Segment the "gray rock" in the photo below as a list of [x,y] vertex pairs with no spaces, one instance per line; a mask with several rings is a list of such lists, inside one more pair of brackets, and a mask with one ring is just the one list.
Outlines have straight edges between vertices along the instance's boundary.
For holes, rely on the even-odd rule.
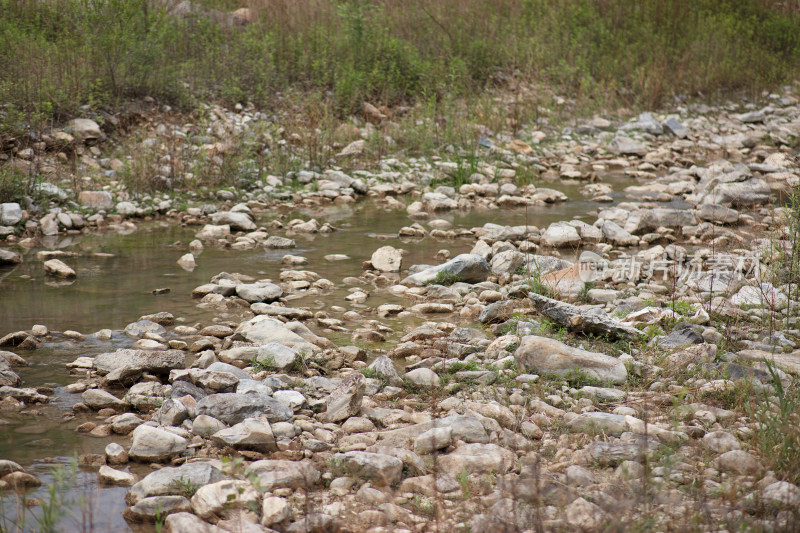
[[571,417],[567,422],[567,426],[570,430],[585,433],[598,432],[611,435],[618,436],[629,429],[625,417],[626,416],[602,412],[587,412]]
[[301,355],[293,349],[278,343],[271,342],[258,347],[254,358],[261,364],[278,371],[283,372],[292,370],[298,362],[302,360]]
[[748,475],[752,476],[757,474],[763,470],[763,466],[755,456],[742,450],[731,450],[720,455],[717,459],[717,464],[719,471],[728,472],[740,475]]
[[444,272],[455,277],[460,281],[468,283],[479,283],[486,280],[491,272],[489,265],[485,259],[479,255],[469,254],[461,254],[443,264],[425,269],[404,279],[402,283],[406,285],[415,285],[420,286],[434,281],[440,272]]
[[685,138],[688,134],[688,132],[684,126],[677,120],[673,118],[669,118],[664,122],[662,123],[663,129],[680,139]]
[[106,191],[80,191],[78,198],[78,202],[89,208],[101,210],[111,210],[114,206],[113,198],[110,192]]
[[112,431],[116,434],[126,435],[132,432],[137,427],[143,423],[143,420],[133,413],[123,413],[123,414],[116,416],[112,419],[111,425]]
[[248,418],[253,418],[263,416],[270,422],[293,420],[293,412],[289,407],[269,396],[256,393],[243,394],[233,393],[219,393],[207,396],[197,403],[197,411],[198,415],[204,414],[217,419],[229,425],[233,425],[241,422]]
[[734,450],[739,450],[741,446],[737,438],[731,434],[725,431],[714,431],[704,435],[702,442],[703,446],[717,453],[723,453]]
[[232,427],[220,430],[213,434],[211,438],[217,443],[223,446],[229,446],[238,450],[251,450],[266,453],[266,452],[277,451],[276,441],[270,426],[266,421],[253,418],[247,418],[243,422],[233,425]]
[[85,118],[77,118],[69,121],[64,129],[73,136],[77,141],[89,144],[94,141],[99,140],[105,137],[101,130],[99,125],[93,120]]
[[215,520],[221,517],[229,517],[234,513],[238,513],[248,508],[256,508],[260,498],[259,494],[249,481],[245,480],[228,479],[200,487],[191,499],[192,509],[197,515],[207,520]]
[[384,246],[375,251],[372,255],[370,260],[372,265],[375,270],[386,272],[400,272],[403,255],[403,251],[390,246]]
[[542,243],[546,246],[556,248],[571,247],[575,247],[580,244],[581,238],[577,229],[568,223],[564,222],[557,222],[551,224],[542,235]]
[[558,324],[567,328],[572,331],[577,332],[591,333],[601,335],[607,335],[612,339],[636,340],[641,337],[641,332],[612,318],[600,309],[583,310],[579,307],[534,293],[529,293],[529,297],[537,310]]
[[192,510],[191,504],[188,499],[183,496],[175,495],[169,495],[167,496],[156,496],[145,498],[139,501],[134,505],[124,510],[123,515],[126,519],[135,522],[155,522],[157,517],[167,516],[174,513],[188,512]]
[[362,374],[358,373],[353,373],[345,378],[341,385],[336,388],[329,396],[326,401],[326,420],[329,422],[338,422],[359,414],[361,409],[365,385]]
[[734,224],[738,222],[739,218],[739,212],[733,209],[719,205],[710,203],[702,203],[697,211],[697,215],[700,219],[716,223],[729,224]]
[[97,410],[107,408],[120,408],[124,406],[124,402],[106,391],[99,389],[88,389],[80,395],[82,399],[90,408]]
[[792,484],[785,481],[777,481],[764,488],[760,495],[761,501],[768,505],[783,506],[796,509],[800,504],[800,488]]
[[197,239],[204,240],[222,239],[231,233],[231,228],[227,225],[218,225],[206,224],[195,236]]
[[278,460],[260,460],[252,463],[247,470],[248,474],[254,474],[261,489],[265,491],[272,491],[280,488],[303,489],[308,490],[318,483],[321,477],[320,473],[310,462],[304,461]]
[[0,204],[0,225],[7,226],[14,226],[22,220],[23,214],[20,204],[14,202],[12,203],[4,203]]
[[269,236],[264,243],[264,248],[277,249],[282,249],[295,248],[296,244],[294,240],[283,237],[275,236]]
[[539,372],[550,372],[563,375],[576,369],[583,371],[593,378],[618,384],[624,384],[627,378],[627,370],[622,361],[604,354],[574,348],[550,338],[533,336],[526,336],[521,339],[521,343],[514,355],[521,370],[525,371],[532,370]]
[[118,214],[127,217],[136,215],[138,211],[136,205],[131,202],[125,201],[116,204],[115,208]]
[[183,453],[187,447],[187,440],[171,432],[145,425],[140,425],[133,432],[133,440],[129,451],[129,455],[132,460],[144,462],[164,462]]
[[244,340],[259,345],[261,345],[273,342],[285,345],[293,348],[299,351],[315,352],[320,351],[318,347],[291,330],[282,322],[276,319],[265,316],[257,316],[240,324],[235,331],[234,336],[235,340]]
[[201,533],[219,533],[219,528],[208,523],[193,514],[189,512],[177,512],[166,517],[164,524],[167,532],[174,533],[184,532]]
[[453,443],[453,430],[451,425],[444,427],[434,427],[418,436],[414,442],[414,449],[421,454],[427,454],[440,449],[446,448]]
[[381,379],[392,385],[397,385],[402,384],[402,380],[399,375],[391,359],[385,355],[379,354],[375,359],[367,368],[376,378]]
[[474,443],[460,446],[454,451],[438,458],[438,467],[444,472],[455,477],[465,471],[470,474],[488,474],[492,472],[498,474],[507,472],[513,467],[515,456],[513,452],[495,444],[482,444]]
[[171,370],[184,368],[186,354],[180,350],[150,351],[127,349],[121,349],[114,352],[108,352],[97,355],[94,360],[94,367],[100,374],[107,374],[117,369],[125,367],[141,371],[145,371],[155,374],[168,374]]
[[668,335],[656,340],[656,344],[663,348],[674,348],[681,347],[693,344],[701,344],[705,342],[701,333],[690,327],[680,328],[680,323]]
[[400,481],[403,467],[403,462],[395,457],[381,454],[357,451],[333,454],[331,461],[334,465],[334,472],[348,475],[357,479],[363,479],[371,481],[374,485],[383,486],[392,486]]
[[23,262],[22,255],[17,252],[10,250],[4,249],[0,249],[0,266],[7,265],[15,265]]
[[190,416],[187,407],[180,400],[172,398],[165,401],[153,416],[153,420],[164,426],[178,426]]
[[710,192],[697,195],[701,203],[714,204],[739,208],[765,204],[770,201],[771,190],[768,184],[764,179],[758,178],[751,178],[743,181],[722,183],[717,184]]
[[628,137],[619,136],[612,139],[609,143],[609,149],[612,153],[622,155],[635,155],[642,156],[646,154],[648,150],[644,144]]
[[140,382],[132,386],[125,395],[123,399],[124,402],[140,412],[145,412],[157,408],[170,396],[171,386],[165,386],[157,382]]
[[612,244],[620,246],[634,246],[639,243],[639,239],[614,222],[609,220],[604,220],[600,228],[606,241]]
[[58,259],[51,259],[43,263],[46,274],[57,277],[69,279],[76,277],[76,271]]
[[15,387],[21,384],[21,380],[20,376],[13,371],[5,358],[0,357],[0,386],[6,386]]
[[439,377],[435,372],[428,368],[423,367],[412,370],[404,375],[404,379],[422,387],[438,387],[441,385],[441,381]]
[[267,282],[258,282],[250,284],[240,284],[236,286],[236,292],[239,297],[250,303],[261,302],[271,302],[280,298],[283,294],[283,290],[278,285]]
[[243,212],[236,212],[224,211],[222,212],[213,213],[210,218],[213,225],[221,226],[225,225],[229,226],[232,230],[239,231],[253,231],[257,229],[257,227],[248,214]]
[[261,315],[265,315],[273,317],[280,317],[292,320],[304,320],[312,318],[313,314],[310,310],[306,309],[286,307],[282,305],[273,305],[260,302],[256,302],[251,305],[250,308],[254,313]]
[[148,333],[158,335],[162,335],[166,333],[166,329],[158,323],[148,320],[140,320],[129,324],[125,327],[124,331],[128,336],[141,338]]

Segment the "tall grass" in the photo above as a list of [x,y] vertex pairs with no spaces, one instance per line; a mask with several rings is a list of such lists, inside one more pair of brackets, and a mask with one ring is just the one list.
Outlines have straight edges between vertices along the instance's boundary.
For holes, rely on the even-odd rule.
[[199,98],[270,105],[280,102],[280,93],[290,90],[328,94],[338,114],[353,112],[364,99],[389,104],[471,94],[512,74],[556,87],[571,99],[602,105],[655,106],[676,93],[706,93],[732,88],[755,90],[789,79],[800,65],[800,16],[775,2],[763,0],[440,0],[257,0],[239,3],[226,0],[204,0],[204,7],[230,10],[247,4],[258,17],[248,26],[236,26],[203,10],[182,18],[167,11],[178,2],[143,0],[0,0],[0,102],[6,104],[3,123],[20,122],[32,112],[40,121],[57,120],[76,113],[80,105],[106,106],[127,98],[146,95],[187,107]]

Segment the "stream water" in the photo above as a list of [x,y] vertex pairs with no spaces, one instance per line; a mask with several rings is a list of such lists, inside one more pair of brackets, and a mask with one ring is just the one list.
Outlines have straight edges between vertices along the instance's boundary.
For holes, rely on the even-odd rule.
[[[360,275],[363,263],[379,246],[390,245],[408,250],[403,264],[436,264],[435,252],[446,247],[453,255],[470,250],[474,243],[473,239],[437,240],[429,238],[412,241],[397,238],[398,229],[413,222],[404,211],[384,211],[367,201],[353,205],[284,212],[287,220],[312,217],[340,228],[333,234],[294,235],[298,248],[290,250],[238,250],[208,247],[197,257],[197,267],[189,273],[176,264],[199,228],[178,226],[168,221],[143,222],[129,234],[114,233],[67,236],[26,254],[25,262],[12,269],[0,269],[0,335],[44,323],[53,333],[72,329],[87,335],[87,340],[78,342],[54,335],[60,341],[47,343],[39,350],[19,352],[31,365],[17,369],[25,386],[54,388],[50,403],[21,413],[0,412],[0,458],[14,460],[44,481],[45,486],[28,496],[45,498],[46,485],[53,481],[53,465],[67,465],[70,458],[83,453],[101,453],[111,438],[96,438],[77,433],[75,428],[90,416],[63,417],[81,397],[64,391],[63,386],[74,381],[64,365],[83,355],[90,356],[128,346],[133,342],[120,330],[143,315],[166,310],[176,316],[180,324],[211,323],[213,315],[190,297],[192,289],[224,271],[277,280],[282,269],[281,258],[287,253],[308,257],[309,264],[298,268],[312,270],[335,283],[338,289],[321,301],[318,296],[290,303],[320,309],[333,305],[345,305],[346,286],[342,284],[343,277]],[[533,225],[544,227],[555,221],[577,218],[593,223],[598,205],[581,199],[576,186],[560,186],[572,200],[550,206],[511,210],[478,210],[441,214],[457,228],[471,228],[490,222],[505,225]],[[66,507],[74,512],[75,530],[90,530],[84,524],[90,522],[92,531],[127,531],[130,526],[121,518],[126,488],[98,488],[94,472],[78,469],[72,480],[74,501]],[[57,249],[78,254],[64,260],[77,271],[77,279],[71,283],[53,282],[45,277],[41,262],[34,258],[37,251]],[[99,341],[91,333],[104,328],[115,330],[111,341]],[[0,531],[3,518],[16,501],[10,496],[0,511]],[[265,225],[281,213],[264,213],[255,223]],[[326,254],[346,254],[350,258],[342,261],[325,261]],[[170,288],[169,294],[153,295],[156,288]],[[368,303],[371,307],[383,302],[371,297]]]

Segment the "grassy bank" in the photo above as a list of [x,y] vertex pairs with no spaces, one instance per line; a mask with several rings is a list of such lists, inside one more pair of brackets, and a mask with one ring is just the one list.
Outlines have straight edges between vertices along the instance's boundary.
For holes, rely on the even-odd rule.
[[[568,0],[556,2],[541,0],[338,0],[280,0],[239,3],[223,0],[205,0],[201,7],[220,10],[181,17],[168,13],[164,4],[145,0],[50,0],[46,2],[0,0],[0,103],[5,104],[5,128],[57,120],[76,114],[81,105],[108,106],[127,98],[147,95],[188,108],[197,100],[250,101],[266,108],[279,102],[278,93],[314,93],[341,116],[353,111],[365,100],[392,105],[476,94],[488,84],[505,83],[511,76],[552,86],[566,97],[595,106],[656,106],[675,94],[710,94],[723,89],[759,90],[789,79],[800,67],[800,16],[767,1],[711,0]],[[224,23],[223,11],[247,5],[257,17],[244,27]]]

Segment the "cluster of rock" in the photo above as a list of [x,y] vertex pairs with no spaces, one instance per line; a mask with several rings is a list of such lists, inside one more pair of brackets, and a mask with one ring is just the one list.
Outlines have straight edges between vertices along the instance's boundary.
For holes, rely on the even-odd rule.
[[[602,118],[583,123],[548,145],[510,139],[481,143],[497,162],[479,165],[463,186],[419,189],[436,175],[452,176],[462,171],[457,162],[384,159],[378,172],[302,171],[286,177],[269,176],[249,190],[217,192],[222,208],[209,204],[170,214],[199,229],[190,251],[214,244],[233,248],[292,249],[296,235],[336,231],[317,219],[257,223],[268,207],[284,201],[303,206],[352,203],[364,195],[417,221],[397,231],[405,239],[458,239],[469,251],[433,265],[407,265],[404,250],[389,245],[376,249],[342,300],[323,308],[288,305],[307,296],[329,296],[349,283],[325,278],[302,257],[286,254],[279,279],[258,279],[242,273],[221,273],[192,291],[199,305],[225,316],[212,324],[178,325],[169,312],[145,316],[125,328],[129,347],[79,358],[67,366],[77,380],[64,389],[81,397],[72,409],[83,434],[115,438],[102,455],[81,458],[98,467],[101,482],[128,486],[126,519],[151,522],[164,515],[170,531],[424,530],[433,512],[444,530],[511,530],[541,527],[591,530],[641,519],[641,494],[654,489],[659,496],[647,500],[658,527],[678,529],[695,510],[717,523],[736,512],[736,522],[764,529],[788,529],[800,503],[800,488],[768,468],[770,460],[751,444],[760,420],[718,400],[749,390],[777,403],[776,391],[800,374],[796,291],[788,281],[762,277],[777,247],[792,248],[785,230],[789,210],[770,206],[776,194],[797,185],[800,169],[785,146],[800,133],[800,105],[776,98],[773,106],[738,115],[720,110],[656,119],[648,113],[617,127]],[[569,200],[558,190],[515,183],[519,166],[535,166],[547,180],[586,180],[579,193],[601,206],[623,193],[625,200],[597,210],[595,221],[558,221],[541,228],[530,225],[460,228],[435,217],[452,210],[536,206]],[[259,114],[215,109],[214,140],[177,127],[154,132],[154,139],[173,136],[214,157],[228,148],[221,140],[232,132],[243,133]],[[26,363],[12,352],[0,352],[0,406],[18,410],[47,399],[52,390],[24,388],[13,366]],[[36,349],[62,335],[81,343],[81,332],[54,333],[37,326],[0,338],[0,347]],[[16,463],[0,461],[0,485],[11,487],[35,484]],[[111,194],[83,192],[82,203],[122,214]],[[613,172],[639,182],[620,191],[597,181]],[[353,139],[339,155],[358,158],[364,139]],[[70,274],[48,254],[44,268],[58,276]],[[128,463],[159,465],[140,479]],[[76,223],[70,213],[48,213],[54,224]],[[759,326],[771,321],[787,325],[781,333]],[[180,260],[189,269],[195,260],[190,252]],[[302,191],[289,191],[290,182],[305,185]],[[412,196],[408,207],[397,197]]]

